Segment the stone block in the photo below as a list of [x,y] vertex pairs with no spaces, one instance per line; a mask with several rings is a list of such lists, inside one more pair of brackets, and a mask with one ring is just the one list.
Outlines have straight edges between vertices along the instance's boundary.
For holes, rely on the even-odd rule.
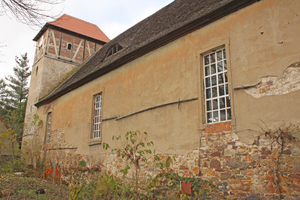
[[237,163],[232,159],[231,159],[227,162],[227,166],[231,168],[236,168],[237,167]]
[[247,147],[245,146],[240,146],[237,148],[237,152],[242,154],[247,152]]
[[235,150],[233,149],[224,149],[224,156],[227,157],[233,157],[235,154]]
[[292,168],[292,172],[300,172],[300,165],[298,164],[299,165],[294,165]]
[[263,149],[262,147],[261,155],[267,156],[271,154],[272,153],[269,149],[264,147]]
[[231,176],[231,174],[229,173],[220,173],[220,179],[222,180],[226,180],[230,178]]
[[241,185],[242,181],[241,183],[241,180],[235,179],[228,179],[227,182],[229,184],[237,184]]
[[221,165],[220,161],[219,161],[215,159],[213,159],[210,163],[210,167],[216,169],[221,169]]
[[213,153],[212,152],[211,157],[219,157],[220,159],[221,155],[222,155],[220,151],[218,151]]
[[217,185],[217,189],[220,191],[227,191],[228,189],[228,184],[225,182],[219,182]]

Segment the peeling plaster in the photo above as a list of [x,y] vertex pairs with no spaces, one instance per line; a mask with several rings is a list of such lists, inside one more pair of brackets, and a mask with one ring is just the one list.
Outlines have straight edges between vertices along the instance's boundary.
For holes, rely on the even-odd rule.
[[291,64],[284,72],[282,77],[280,78],[272,76],[268,76],[264,77],[261,78],[261,82],[254,87],[253,88],[245,89],[244,91],[248,94],[256,98],[259,98],[264,96],[277,95],[282,95],[290,93],[295,91],[300,90],[300,62],[296,62],[296,63]]

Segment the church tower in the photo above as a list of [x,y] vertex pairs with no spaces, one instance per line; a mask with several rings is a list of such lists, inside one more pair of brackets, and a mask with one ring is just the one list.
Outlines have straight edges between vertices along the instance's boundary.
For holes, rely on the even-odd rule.
[[32,68],[30,85],[25,116],[25,124],[23,137],[33,135],[32,131],[29,125],[30,125],[37,110],[37,108],[33,105],[50,93],[61,83],[67,78],[85,61],[105,44],[111,40],[95,25],[73,17],[65,14],[55,21],[46,23],[33,40],[36,42],[36,48],[33,67]]

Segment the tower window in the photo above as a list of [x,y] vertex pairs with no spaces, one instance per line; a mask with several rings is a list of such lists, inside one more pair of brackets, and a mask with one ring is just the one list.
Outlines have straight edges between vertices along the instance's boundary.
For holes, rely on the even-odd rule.
[[72,44],[68,43],[67,45],[67,49],[70,50],[71,50],[72,46]]
[[123,49],[123,47],[121,45],[117,44],[113,46],[112,46],[107,55],[107,57],[108,57]]
[[36,67],[36,71],[35,75],[37,76],[38,72],[38,66]]

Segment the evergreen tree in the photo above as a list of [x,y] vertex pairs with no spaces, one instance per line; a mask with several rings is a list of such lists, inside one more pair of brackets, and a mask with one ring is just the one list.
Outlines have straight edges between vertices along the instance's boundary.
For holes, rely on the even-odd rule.
[[28,84],[28,80],[31,73],[29,72],[27,53],[26,53],[20,57],[20,58],[16,56],[15,60],[17,65],[13,68],[14,76],[10,76],[6,77],[7,85],[8,89],[6,90],[7,96],[8,94],[6,107],[7,113],[5,117],[8,124],[14,131],[19,139],[21,139],[23,130],[24,121],[26,105],[28,92],[29,91]]
[[7,94],[6,87],[7,86],[4,80],[5,79],[0,79],[0,115],[3,119],[7,113],[6,107],[7,103],[6,102],[7,98]]

